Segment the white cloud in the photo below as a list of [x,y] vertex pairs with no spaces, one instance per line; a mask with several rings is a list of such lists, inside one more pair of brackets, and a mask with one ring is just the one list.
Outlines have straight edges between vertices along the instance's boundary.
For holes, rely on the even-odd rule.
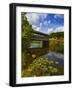
[[35,13],[28,13],[26,14],[27,20],[30,21],[28,22],[32,24],[35,23],[33,24],[37,23],[38,19],[39,21],[39,16]]
[[48,29],[48,32],[47,33],[49,34],[53,33],[53,28]]
[[40,14],[41,19],[43,22],[46,17],[47,19],[47,14],[43,13],[45,14]]
[[47,21],[44,21],[44,24],[45,26],[49,24],[48,23]]
[[42,24],[41,22],[38,28],[36,25],[32,25],[32,28],[37,31],[40,31],[42,26]]
[[51,20],[47,20],[49,21],[45,20],[43,24],[46,26],[50,24],[51,22]]
[[42,22],[47,16],[47,14],[42,13],[44,14],[38,13],[40,14],[36,13],[28,13],[26,14],[27,20],[30,22],[28,23],[35,24],[39,23],[39,19],[41,18]]
[[64,28],[65,27],[62,26],[58,27],[55,29],[51,28],[47,30],[49,31],[47,33],[49,34],[59,32],[64,32]]
[[32,28],[36,31],[40,31],[40,28],[42,27],[37,27],[36,25],[32,25]]
[[47,16],[47,14],[46,14],[41,15],[44,17],[44,20]]
[[32,25],[32,28],[37,31],[40,31],[40,27],[38,27],[34,25]]
[[42,27],[42,23],[40,23],[40,27]]
[[53,31],[56,32],[63,32],[64,31],[64,27],[62,26],[58,27]]
[[34,30],[39,31],[40,31],[40,27],[38,27]]
[[48,23],[49,25],[51,22],[51,20],[49,20]]
[[58,14],[54,15],[54,18],[63,18],[65,16],[62,14]]
[[35,29],[38,27],[36,25],[32,25],[32,28]]

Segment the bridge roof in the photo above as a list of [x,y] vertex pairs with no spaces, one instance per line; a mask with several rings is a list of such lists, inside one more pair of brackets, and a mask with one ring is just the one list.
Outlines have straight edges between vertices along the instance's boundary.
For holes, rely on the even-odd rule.
[[32,39],[37,40],[41,40],[48,41],[49,39],[49,35],[38,31],[33,31],[33,35]]

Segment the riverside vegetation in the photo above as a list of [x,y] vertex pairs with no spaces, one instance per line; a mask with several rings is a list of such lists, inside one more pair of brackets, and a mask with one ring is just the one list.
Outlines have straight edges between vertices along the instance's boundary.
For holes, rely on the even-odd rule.
[[[27,20],[27,19],[25,15],[27,13],[23,13],[22,16],[22,33],[21,31],[22,37],[21,36],[22,42],[22,52],[21,50],[22,56],[22,60],[21,64],[22,68],[21,73],[21,77],[28,77],[43,76],[48,76],[59,75],[63,75],[64,73],[64,66],[60,66],[60,63],[59,62],[54,60],[55,61],[51,60],[47,59],[49,58],[44,58],[43,56],[43,58],[37,54],[38,55],[32,54],[28,55],[28,52],[27,54],[28,49],[30,46],[32,39],[31,40],[32,36],[32,32],[34,31],[32,27]],[[48,53],[51,52],[61,53],[63,56],[64,52],[64,32],[60,32],[56,33],[53,33],[49,35],[49,44],[48,49],[49,47]],[[32,56],[33,60],[31,63],[29,63],[31,62],[27,63],[28,59],[29,56],[30,60]],[[37,53],[41,53],[43,52],[39,52]],[[38,50],[40,50],[39,48]],[[32,49],[33,51],[33,48]]]

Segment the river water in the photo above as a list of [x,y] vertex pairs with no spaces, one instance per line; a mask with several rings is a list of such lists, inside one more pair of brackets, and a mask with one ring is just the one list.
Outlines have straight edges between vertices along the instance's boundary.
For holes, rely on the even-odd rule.
[[41,57],[48,58],[50,60],[58,61],[60,65],[64,65],[64,55],[58,53],[52,52],[49,53],[44,55]]

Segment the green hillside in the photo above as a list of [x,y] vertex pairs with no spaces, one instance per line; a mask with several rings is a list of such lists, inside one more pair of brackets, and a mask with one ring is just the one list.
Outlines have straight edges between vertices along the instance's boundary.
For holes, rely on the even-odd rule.
[[53,33],[49,35],[49,38],[57,38],[55,37],[60,38],[60,37],[64,38],[64,32],[55,32],[57,33]]

